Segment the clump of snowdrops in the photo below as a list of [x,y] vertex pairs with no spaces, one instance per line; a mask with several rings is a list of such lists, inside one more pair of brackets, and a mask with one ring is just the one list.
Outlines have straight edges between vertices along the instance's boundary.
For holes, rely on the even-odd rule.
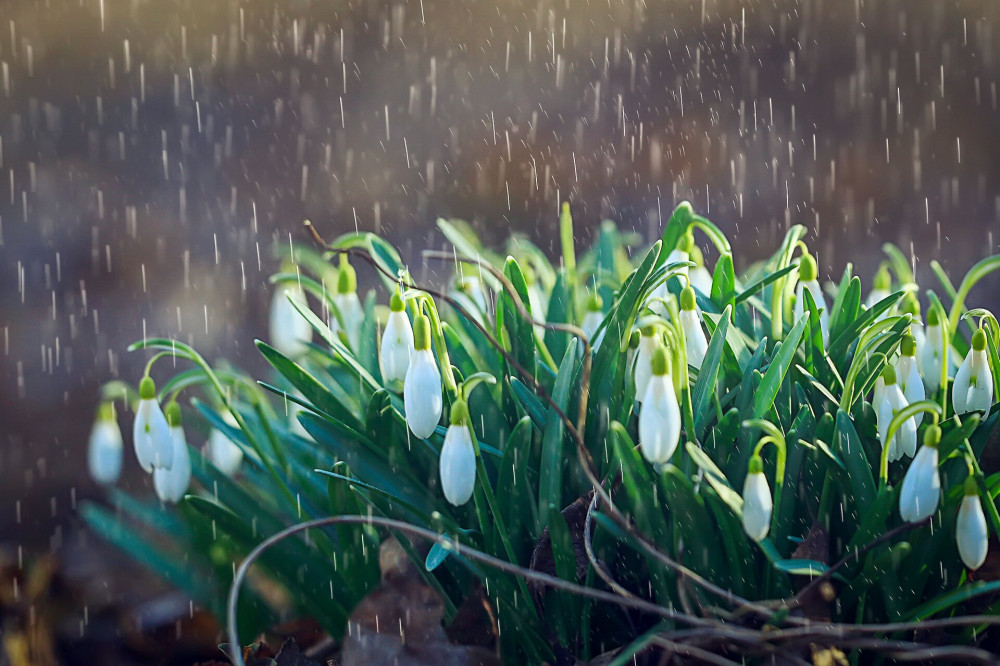
[[[451,276],[445,284],[418,284],[391,244],[374,234],[347,234],[328,244],[307,224],[316,244],[292,249],[275,284],[268,339],[256,344],[275,372],[258,381],[175,340],[145,339],[131,349],[154,351],[137,390],[109,384],[89,446],[94,479],[113,485],[122,466],[122,441],[113,406],[135,410],[133,445],[161,503],[109,490],[116,512],[88,504],[84,515],[97,530],[223,617],[227,609],[232,644],[288,614],[314,616],[337,639],[353,606],[378,582],[378,543],[395,535],[444,602],[446,622],[480,585],[495,617],[501,655],[509,663],[571,662],[602,656],[619,665],[650,649],[717,663],[750,658],[839,658],[867,652],[990,661],[978,644],[995,636],[1000,583],[978,575],[1000,530],[996,455],[999,327],[992,313],[965,304],[973,284],[1000,266],[1000,256],[973,265],[957,288],[934,261],[937,285],[915,285],[910,262],[892,244],[868,291],[848,264],[837,281],[823,277],[798,225],[791,228],[774,255],[737,273],[726,235],[684,202],[651,247],[604,221],[590,249],[578,257],[569,206],[563,206],[558,267],[524,237],[513,237],[502,254],[491,251],[459,220],[437,222],[454,251],[423,253]],[[358,270],[376,286],[358,294]],[[707,266],[700,244],[707,240],[716,261]]]

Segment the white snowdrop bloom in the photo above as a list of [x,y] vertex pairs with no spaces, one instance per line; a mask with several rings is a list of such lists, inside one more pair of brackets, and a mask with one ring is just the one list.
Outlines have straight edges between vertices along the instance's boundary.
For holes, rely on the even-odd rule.
[[[671,250],[667,257],[666,262],[667,265],[677,262],[685,262],[690,261],[691,256],[694,246],[694,240],[690,230],[681,236],[675,249]],[[689,276],[689,267],[685,266],[677,271],[684,276]]]
[[925,332],[925,343],[918,358],[919,368],[924,381],[927,392],[932,394],[937,392],[941,384],[942,367],[945,349],[945,335],[937,308],[932,308],[928,311]]
[[450,425],[445,436],[439,460],[439,470],[443,493],[448,502],[456,506],[464,504],[472,497],[476,478],[476,461],[474,448],[468,424],[469,416],[467,405],[464,400],[458,399],[451,406]]
[[750,459],[748,473],[745,479],[743,491],[743,499],[742,522],[745,533],[753,540],[759,542],[767,536],[770,524],[773,506],[773,502],[769,486],[763,471],[762,459],[756,454]]
[[191,464],[186,441],[180,418],[180,409],[176,402],[171,402],[166,409],[166,414],[168,419],[173,449],[173,465],[170,469],[158,468],[154,470],[154,488],[161,501],[175,503],[179,501],[187,491],[191,478]]
[[442,380],[431,347],[430,323],[426,315],[418,314],[414,323],[414,349],[404,381],[404,408],[406,420],[410,430],[416,437],[427,438],[433,433],[441,417],[443,409]]
[[687,359],[687,363],[696,369],[700,369],[707,351],[708,344],[706,336],[701,324],[701,316],[697,306],[694,289],[689,285],[682,290],[680,299],[681,309],[679,313],[680,324],[684,332]]
[[581,326],[587,338],[591,340],[592,345],[596,346],[596,342],[594,336],[604,319],[604,313],[602,312],[603,302],[599,295],[594,292],[588,299],[583,320]]
[[405,304],[399,293],[394,290],[390,303],[390,313],[385,327],[382,334],[379,358],[381,373],[386,386],[398,391],[402,387],[409,365],[414,346],[413,333],[410,321],[405,311]]
[[704,264],[704,256],[700,249],[697,245],[693,245],[690,254],[690,260],[694,262],[696,266],[690,269],[688,277],[691,285],[705,295],[710,295],[713,281],[712,273],[708,270]]
[[652,357],[651,369],[652,375],[648,381],[639,415],[638,424],[639,446],[644,456],[650,463],[659,464],[666,463],[673,455],[678,445],[681,427],[681,416],[678,401],[669,371],[669,363],[666,348],[658,342]]
[[908,522],[916,522],[932,515],[937,509],[941,494],[940,479],[938,468],[938,444],[940,440],[940,428],[933,424],[925,432],[923,443],[906,472],[900,490],[899,510],[901,518]]
[[652,361],[654,353],[659,345],[653,326],[647,326],[642,329],[636,354],[633,373],[636,400],[640,402],[644,399],[649,381],[652,375]]
[[978,569],[985,561],[988,551],[988,536],[986,520],[975,480],[971,476],[966,479],[964,487],[964,496],[958,512],[955,530],[956,542],[961,559],[965,566],[972,570]]
[[338,274],[337,293],[332,297],[340,317],[340,326],[346,336],[348,345],[352,351],[357,352],[360,345],[361,329],[364,316],[363,308],[357,293],[357,282],[356,271],[350,263],[346,254],[341,254],[340,266]]
[[877,415],[878,408],[884,400],[885,392],[885,381],[881,374],[876,379],[873,390],[873,396],[871,404]]
[[172,466],[174,449],[169,426],[156,398],[155,382],[148,376],[143,378],[140,384],[140,400],[137,407],[133,430],[134,446],[137,458],[142,468],[147,472],[152,472],[154,468],[164,468],[168,469]]
[[986,336],[984,330],[980,329],[973,334],[971,348],[957,372],[954,380],[952,397],[955,414],[963,414],[976,411],[983,412],[988,412],[993,403],[993,378],[986,350]]
[[[895,366],[897,381],[906,399],[907,404],[913,404],[924,399],[925,395],[924,385],[917,366],[916,355],[916,345],[914,337],[908,334],[903,336],[900,347],[900,356],[897,360]],[[923,413],[919,413],[914,417],[915,425],[919,427],[923,419]]]
[[[891,277],[886,265],[882,264],[874,277],[873,286],[865,302],[866,309],[870,309],[879,302],[890,295],[891,283]],[[891,312],[888,310],[878,317],[879,320],[885,317]]]
[[805,315],[805,309],[804,290],[808,290],[819,311],[819,319],[823,343],[825,348],[829,343],[829,309],[821,287],[818,281],[818,268],[815,260],[810,254],[804,253],[800,261],[798,271],[799,280],[796,287],[796,297],[793,309],[793,314],[796,321]]
[[[228,476],[232,476],[239,468],[243,459],[243,450],[220,430],[213,428],[210,433],[207,443],[208,459],[221,471]],[[238,424],[230,412],[226,411],[222,413],[223,420],[232,427],[238,428]]]
[[487,295],[485,286],[479,276],[474,274],[467,275],[463,273],[458,277],[457,286],[458,290],[466,294],[473,302],[477,307],[481,313],[486,314],[489,312]]
[[272,346],[286,357],[294,359],[304,355],[312,338],[312,327],[292,304],[290,298],[304,307],[307,303],[305,293],[297,283],[281,283],[278,287],[272,299],[269,315],[269,338]]
[[879,404],[875,405],[877,425],[880,439],[884,447],[889,446],[888,460],[892,462],[900,459],[904,456],[913,456],[917,447],[916,434],[916,425],[913,417],[906,419],[893,435],[892,440],[887,442],[888,429],[891,422],[896,414],[907,406],[907,401],[897,381],[895,370],[891,365],[887,365],[882,374],[885,384],[883,396]]
[[123,437],[116,419],[112,403],[103,403],[99,409],[97,418],[92,428],[88,444],[88,467],[91,478],[97,483],[106,485],[115,483],[120,476],[122,466],[123,450]]

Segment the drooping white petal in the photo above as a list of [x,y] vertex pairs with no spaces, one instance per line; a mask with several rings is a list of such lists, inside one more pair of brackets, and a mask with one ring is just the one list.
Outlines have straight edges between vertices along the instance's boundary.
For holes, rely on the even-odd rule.
[[953,406],[957,414],[963,414],[975,411],[987,412],[992,405],[993,393],[993,379],[985,349],[979,350],[971,349],[965,358],[956,374],[953,386]]
[[363,307],[356,292],[352,291],[345,293],[340,293],[333,296],[334,303],[340,315],[342,324],[349,346],[356,353],[360,346],[361,328],[364,316]]
[[600,311],[595,311],[591,310],[586,312],[581,327],[589,340],[590,338],[592,345],[596,346],[596,341],[594,340],[594,336],[604,319],[604,313]]
[[665,463],[671,458],[677,448],[681,427],[681,415],[675,391],[669,375],[654,375],[649,378],[639,415],[638,425],[639,445],[644,457],[651,463]]
[[439,470],[443,493],[448,502],[456,506],[464,505],[471,497],[474,490],[476,475],[476,460],[471,436],[466,425],[451,425],[446,432],[439,462]]
[[812,297],[819,311],[819,318],[822,337],[824,346],[829,345],[829,315],[826,300],[818,280],[799,281],[796,287],[796,297],[793,309],[793,316],[796,321],[800,319],[805,313],[805,302],[803,294],[803,289],[807,289]]
[[385,384],[391,388],[397,390],[401,387],[406,375],[414,345],[412,327],[410,321],[405,312],[399,311],[392,311],[389,315],[382,337],[379,358],[382,375]]
[[710,295],[713,281],[713,275],[703,266],[698,266],[689,270],[689,276],[690,284],[704,295]]
[[941,325],[928,325],[925,330],[925,338],[923,346],[918,346],[918,361],[927,392],[932,394],[936,392],[940,386],[942,369],[942,362],[944,350],[944,340]]
[[307,302],[305,294],[297,284],[287,283],[279,286],[272,299],[269,315],[269,336],[272,346],[284,355],[294,359],[304,354],[308,348],[307,344],[312,338],[312,327],[289,301],[289,297],[304,306]]
[[115,420],[99,419],[93,425],[88,444],[88,467],[91,478],[98,484],[112,484],[117,481],[121,473],[123,453],[123,439],[119,426]]
[[760,541],[765,538],[769,530],[773,505],[772,497],[766,477],[762,472],[747,473],[743,490],[743,505],[742,522],[745,533],[753,540]]
[[961,559],[968,568],[974,570],[979,568],[985,561],[988,551],[988,540],[987,525],[979,495],[965,495],[960,506],[956,522],[956,541]]
[[696,369],[700,369],[707,351],[708,344],[705,333],[701,325],[699,313],[695,310],[682,310],[679,314],[680,323],[684,331],[686,347],[687,362]]
[[918,451],[904,477],[900,491],[900,514],[903,520],[909,522],[915,522],[923,519],[933,514],[937,509],[941,494],[940,481],[938,470],[938,452],[937,447],[924,445]]
[[147,472],[151,472],[154,467],[169,469],[173,463],[173,444],[168,423],[158,402],[154,399],[144,399],[139,401],[133,428],[133,435],[135,451],[141,467]]
[[[878,288],[873,288],[869,293],[864,305],[866,309],[870,309],[875,305],[889,296],[890,294],[889,290]],[[885,317],[887,313],[883,313],[879,318]]]
[[657,345],[657,341],[656,336],[648,336],[642,335],[640,339],[639,345],[635,360],[633,377],[636,391],[635,396],[640,403],[645,398],[647,386],[652,375],[652,357]]
[[[913,404],[924,399],[925,395],[924,385],[917,366],[916,357],[903,355],[897,361],[895,367],[899,385],[908,404]],[[916,426],[920,425],[923,419],[923,413],[919,413],[914,417]]]
[[404,408],[407,423],[411,431],[416,437],[423,438],[429,437],[434,431],[441,417],[443,405],[441,376],[437,367],[433,354],[430,349],[413,351],[404,382]]
[[876,417],[880,406],[884,402],[885,392],[885,382],[883,377],[880,374],[876,379],[873,390],[872,405],[876,412]]
[[170,469],[158,468],[154,470],[154,486],[158,497],[165,502],[177,503],[184,495],[190,483],[191,475],[191,465],[184,432],[182,426],[174,426],[170,428],[173,451],[174,463]]
[[[668,255],[665,263],[668,265],[672,263],[689,261],[689,253],[685,251],[677,249],[673,249]],[[689,273],[689,267],[685,266],[678,269],[678,273],[687,276]]]
[[913,417],[907,418],[894,434],[891,442],[886,441],[890,424],[896,413],[908,406],[906,400],[897,383],[885,386],[882,401],[877,410],[876,417],[880,439],[884,446],[890,446],[889,462],[901,459],[904,455],[913,456],[916,451],[917,441],[917,430]]
[[[239,468],[243,459],[243,450],[221,431],[213,428],[210,433],[207,444],[208,456],[211,462],[221,471],[228,476],[232,476]],[[237,422],[229,412],[223,412],[223,418],[227,424],[237,428]]]
[[971,411],[968,407],[968,400],[971,380],[972,378],[972,352],[970,351],[959,368],[956,374],[952,389],[952,398],[954,410],[958,414],[964,414]]

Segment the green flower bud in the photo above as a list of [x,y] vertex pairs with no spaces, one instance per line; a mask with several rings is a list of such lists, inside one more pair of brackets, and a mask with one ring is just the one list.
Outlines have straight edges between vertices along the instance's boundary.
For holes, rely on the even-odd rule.
[[466,400],[458,399],[451,405],[450,416],[450,424],[454,426],[463,425],[467,425],[469,418],[469,412]]
[[694,240],[692,232],[689,230],[682,235],[678,242],[677,249],[687,253],[690,255],[694,246]]
[[651,360],[652,372],[653,376],[661,376],[669,374],[669,360],[666,347],[661,344],[659,344],[654,352]]
[[873,286],[875,289],[879,289],[887,291],[891,289],[891,277],[887,265],[882,263],[874,277]]
[[937,447],[941,438],[941,429],[937,424],[932,424],[925,430],[923,438],[923,444],[926,446]]
[[937,308],[931,307],[928,312],[926,321],[928,326],[936,326],[940,325],[940,316]]
[[431,336],[430,323],[428,317],[421,313],[415,317],[413,330],[414,336],[414,349],[419,351],[430,349],[431,343]]
[[964,496],[978,496],[979,492],[978,485],[974,477],[970,475],[965,480],[963,486]]
[[97,420],[99,421],[116,422],[116,416],[114,406],[112,402],[105,402],[100,404],[98,409]]
[[394,290],[391,296],[390,301],[390,310],[394,312],[401,312],[405,310],[405,303],[401,295],[398,290]]
[[882,372],[882,377],[886,386],[894,385],[897,381],[895,369],[892,365],[887,364]]
[[911,315],[915,317],[921,315],[921,309],[919,301],[915,295],[911,292],[907,292],[903,299],[902,309],[903,313]]
[[357,280],[356,271],[350,263],[347,254],[340,254],[340,267],[338,275],[338,280],[337,287],[338,293],[343,294],[352,293],[357,290]]
[[916,353],[915,339],[911,334],[907,334],[902,337],[900,347],[901,355],[909,357],[914,357]]
[[589,296],[586,305],[586,310],[590,312],[601,312],[603,305],[603,301],[599,295],[595,292]]
[[687,311],[695,311],[697,308],[695,291],[689,284],[681,291],[680,300],[681,309]]
[[804,253],[801,258],[798,269],[800,281],[809,282],[817,279],[818,273],[818,268],[815,260],[810,253]]
[[763,472],[763,464],[762,459],[759,455],[755,454],[751,458],[749,462],[748,469],[748,474],[757,474]]
[[172,401],[164,408],[164,414],[170,427],[176,427],[181,425],[181,410],[179,405],[176,401]]
[[139,390],[140,398],[144,400],[155,399],[156,395],[156,389],[154,381],[147,375],[141,380]]
[[987,343],[986,335],[983,329],[979,329],[973,334],[971,344],[973,350],[978,351],[984,351],[986,347],[986,341]]

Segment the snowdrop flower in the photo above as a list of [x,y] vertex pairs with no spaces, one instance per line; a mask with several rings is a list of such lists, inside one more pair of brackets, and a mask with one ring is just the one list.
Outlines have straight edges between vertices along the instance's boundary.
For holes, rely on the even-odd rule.
[[970,350],[956,374],[953,386],[953,406],[957,414],[963,414],[975,411],[989,412],[993,399],[993,378],[986,350],[986,336],[984,330],[980,329],[974,333]]
[[112,403],[102,403],[98,411],[98,415],[91,432],[88,444],[88,467],[91,478],[98,484],[114,484],[121,474],[122,462],[123,438],[115,416],[114,408]]
[[488,304],[486,290],[480,277],[474,274],[466,275],[462,271],[458,277],[457,286],[458,290],[469,296],[482,314],[488,313]]
[[920,320],[921,310],[919,302],[912,292],[907,292],[904,297],[902,303],[902,313],[911,315],[910,334],[914,337],[916,349],[916,356],[921,375],[923,374],[920,368],[920,360],[925,342],[925,335],[924,328]]
[[[873,286],[865,302],[866,309],[870,309],[876,304],[890,295],[891,283],[891,276],[887,266],[883,263],[879,268],[873,279]],[[880,319],[888,315],[887,311],[878,317]]]
[[885,381],[881,373],[876,379],[873,391],[873,396],[871,404],[876,412],[876,417],[879,405],[881,405],[884,399],[885,393]]
[[916,522],[931,516],[937,509],[941,494],[940,479],[938,468],[938,445],[941,433],[940,426],[932,425],[925,431],[923,445],[908,468],[901,485],[899,510],[901,518],[907,522]]
[[945,335],[938,310],[932,307],[928,312],[925,331],[925,341],[918,359],[919,368],[928,393],[936,393],[940,386],[945,348]]
[[604,313],[602,312],[603,302],[599,294],[593,293],[587,300],[585,313],[581,327],[589,340],[596,346],[596,341],[594,341],[594,336],[604,319]]
[[678,401],[669,371],[669,361],[666,348],[661,344],[657,343],[652,357],[651,368],[652,375],[648,381],[639,415],[638,425],[639,445],[644,456],[650,463],[657,464],[666,463],[673,456],[678,444],[681,427],[681,417]]
[[654,353],[659,345],[654,327],[648,326],[642,328],[640,336],[634,364],[633,378],[634,378],[636,400],[640,402],[644,399],[649,381],[652,375],[652,362]]
[[[690,260],[690,255],[693,250],[694,244],[693,234],[689,231],[681,236],[676,247],[667,255],[666,264],[678,262],[686,262]],[[686,266],[678,269],[678,273],[688,277],[690,268]]]
[[140,399],[136,412],[133,430],[134,446],[137,458],[142,468],[147,472],[152,472],[155,467],[169,469],[173,464],[174,449],[169,426],[156,398],[155,382],[147,376],[140,381]]
[[690,259],[697,265],[689,271],[689,279],[692,286],[702,293],[708,295],[711,293],[711,289],[713,282],[713,276],[707,269],[704,264],[704,257],[700,248],[693,243],[690,254]]
[[796,321],[805,315],[804,289],[808,291],[819,310],[819,319],[824,347],[829,344],[829,316],[827,304],[821,287],[818,281],[818,269],[815,259],[808,253],[804,253],[800,260],[798,271],[798,283],[796,287],[796,296],[793,310],[793,314]]
[[191,478],[191,464],[185,436],[181,423],[181,413],[179,405],[175,402],[171,402],[166,409],[166,417],[169,424],[169,428],[173,450],[173,464],[169,469],[161,468],[154,469],[154,488],[161,501],[175,503],[179,501],[187,491]]
[[308,321],[299,313],[288,299],[292,299],[304,307],[307,302],[305,293],[297,283],[281,283],[278,287],[272,299],[269,315],[269,338],[273,347],[287,357],[292,359],[302,356],[308,349],[308,343],[312,338],[312,328]]
[[898,383],[895,370],[891,365],[887,365],[881,374],[885,384],[883,395],[879,403],[873,406],[876,410],[876,418],[879,435],[884,447],[889,447],[888,460],[892,462],[901,459],[904,455],[913,456],[916,451],[916,424],[913,417],[906,419],[893,435],[892,440],[887,442],[889,425],[896,414],[907,406],[907,401]]
[[695,291],[689,284],[681,292],[680,301],[681,309],[679,315],[680,324],[684,332],[687,360],[688,364],[696,369],[700,369],[707,351],[708,344],[707,339],[701,324],[701,316],[696,303]]
[[955,531],[958,550],[963,563],[971,570],[978,569],[985,561],[988,551],[988,540],[987,525],[975,480],[971,476],[966,479],[964,487],[964,496],[958,512]]
[[767,480],[763,472],[762,459],[756,453],[750,460],[748,471],[744,484],[742,522],[745,533],[753,540],[759,542],[767,536],[771,519],[773,504],[771,494]]
[[427,438],[433,433],[442,415],[443,405],[441,376],[431,349],[431,339],[430,324],[426,315],[418,314],[414,323],[414,348],[404,380],[404,407],[406,420],[411,432],[418,438]]
[[364,314],[362,305],[357,294],[357,280],[356,271],[350,263],[346,254],[341,255],[337,286],[337,293],[332,297],[340,317],[340,325],[345,334],[349,347],[356,352],[360,347],[361,328]]
[[476,479],[476,457],[468,424],[469,418],[468,406],[464,400],[458,399],[452,404],[450,416],[450,425],[445,436],[439,462],[439,470],[443,493],[448,502],[455,506],[463,505],[470,499],[473,493]]
[[[243,450],[220,430],[213,428],[210,433],[207,443],[207,450],[210,461],[227,476],[232,476],[239,468],[243,459]],[[223,419],[229,426],[238,427],[238,424],[230,412],[226,411],[221,414]]]
[[[896,360],[895,369],[898,383],[906,399],[907,404],[913,404],[924,399],[925,395],[923,381],[920,375],[916,358],[916,341],[912,335],[908,334],[903,336],[900,347],[900,357]],[[916,426],[920,425],[923,419],[923,413],[919,413],[914,417]]]
[[402,386],[408,369],[414,346],[413,333],[410,321],[405,311],[405,304],[400,294],[394,290],[390,303],[390,313],[382,336],[379,354],[380,367],[383,379],[386,385],[397,391]]

